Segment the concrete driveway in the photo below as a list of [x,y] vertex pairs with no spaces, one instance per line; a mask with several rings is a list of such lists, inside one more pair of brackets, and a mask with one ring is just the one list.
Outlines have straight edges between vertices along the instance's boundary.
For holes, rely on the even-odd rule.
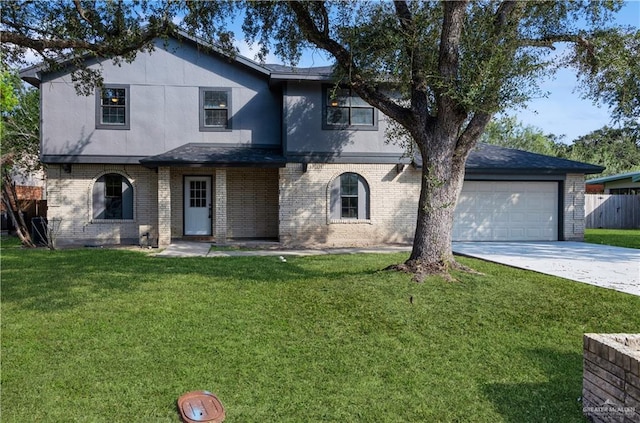
[[463,255],[556,276],[640,296],[640,250],[577,242],[453,242],[453,252]]

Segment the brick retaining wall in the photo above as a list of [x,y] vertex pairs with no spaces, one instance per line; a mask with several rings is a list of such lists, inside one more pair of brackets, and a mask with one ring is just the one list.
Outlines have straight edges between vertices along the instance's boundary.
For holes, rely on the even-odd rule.
[[584,334],[583,375],[583,413],[595,423],[607,423],[611,422],[622,423],[635,423],[640,422],[640,334]]

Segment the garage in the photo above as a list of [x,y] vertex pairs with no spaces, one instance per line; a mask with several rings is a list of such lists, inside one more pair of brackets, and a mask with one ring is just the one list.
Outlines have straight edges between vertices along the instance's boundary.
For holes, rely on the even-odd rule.
[[559,210],[558,203],[558,182],[500,181],[465,181],[456,207],[453,234],[453,241],[558,241]]

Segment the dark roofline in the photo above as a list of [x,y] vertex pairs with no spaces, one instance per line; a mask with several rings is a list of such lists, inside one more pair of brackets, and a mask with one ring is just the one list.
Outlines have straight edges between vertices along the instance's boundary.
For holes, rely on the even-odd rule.
[[[291,80],[331,81],[333,68],[329,66],[317,67],[299,68],[282,65],[263,65],[253,60],[239,54],[235,54],[231,55],[219,47],[211,43],[189,34],[185,30],[176,29],[169,36],[179,41],[184,40],[189,42],[198,47],[202,47],[203,51],[220,56],[258,73],[268,78],[273,82],[281,82]],[[21,79],[36,87],[39,87],[42,74],[50,71],[49,67],[43,62],[22,69],[19,73]],[[72,57],[66,56],[56,61],[59,65],[63,66],[71,63]],[[85,59],[105,59],[92,56],[87,54]]]
[[494,173],[527,173],[527,172],[547,174],[560,173],[572,173],[594,174],[601,173],[605,168],[601,166],[520,150],[482,143],[479,143],[472,151],[466,163],[466,171],[469,173],[483,173],[490,170]]
[[235,54],[231,55],[219,47],[200,38],[189,34],[183,30],[177,29],[172,33],[173,37],[179,40],[182,39],[186,40],[198,46],[204,47],[207,51],[211,52],[235,62],[261,74],[268,77],[271,75],[271,70],[265,66],[260,64],[257,62],[239,54]]
[[[557,175],[569,173],[592,174],[601,173],[605,168],[601,166],[585,163],[509,148],[489,144],[479,143],[471,152],[465,164],[465,173],[470,174],[485,174],[489,173],[498,175],[515,174],[528,174]],[[418,155],[414,160],[416,167],[422,167],[422,158]]]
[[155,168],[160,166],[179,167],[260,167],[285,167],[287,162],[280,149],[266,146],[260,148],[244,146],[221,146],[209,143],[188,143],[164,153],[139,159],[139,163],[148,168]]

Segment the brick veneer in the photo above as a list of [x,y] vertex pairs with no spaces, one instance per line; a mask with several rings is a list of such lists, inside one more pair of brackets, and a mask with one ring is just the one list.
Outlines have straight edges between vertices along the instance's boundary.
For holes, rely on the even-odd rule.
[[[354,246],[404,242],[410,241],[414,234],[420,182],[420,171],[408,166],[398,174],[395,165],[371,164],[309,164],[304,172],[301,164],[289,164],[280,171],[280,241],[286,245],[307,245]],[[367,179],[370,189],[370,220],[363,222],[355,221],[333,222],[329,219],[329,186],[331,181],[343,172],[355,172]],[[584,240],[584,174],[569,174],[564,182],[563,227],[564,240]]]
[[[395,165],[373,164],[308,164],[305,172],[301,164],[289,164],[280,171],[280,220],[279,235],[281,243],[288,245],[358,246],[407,242],[412,238],[415,226],[419,188],[420,172],[409,166],[399,173]],[[369,184],[370,194],[370,219],[363,221],[334,221],[330,220],[329,199],[331,181],[344,172],[354,172],[362,176]]]
[[625,423],[640,422],[640,334],[585,334],[583,338],[583,411],[594,423],[614,422]]
[[[308,164],[304,170],[302,164],[290,163],[279,169],[229,168],[176,168],[160,167],[157,172],[138,165],[72,165],[68,174],[59,165],[48,165],[47,174],[48,218],[62,218],[58,244],[102,244],[137,243],[165,246],[173,239],[183,235],[183,184],[185,175],[211,175],[215,190],[212,200],[215,213],[212,232],[217,242],[223,242],[228,237],[243,237],[279,238],[284,245],[358,246],[410,242],[414,231],[420,182],[420,171],[408,165],[399,172],[394,164]],[[109,172],[122,173],[134,187],[134,219],[127,221],[101,221],[92,219],[92,187],[98,177]],[[356,172],[366,179],[370,190],[370,218],[364,221],[330,220],[329,201],[331,181],[344,172]],[[569,174],[564,182],[564,205],[563,235],[565,240],[582,240],[584,235],[584,179],[582,174]]]
[[585,221],[585,182],[583,174],[568,174],[564,183],[564,240],[569,241],[580,241],[584,240]]
[[[60,219],[60,227],[56,243],[61,246],[71,245],[139,244],[147,242],[145,234],[149,231],[149,240],[153,244],[157,243],[158,231],[158,193],[157,176],[155,172],[138,165],[129,165],[125,166],[73,164],[69,173],[65,172],[60,165],[47,165],[47,199],[48,205],[47,218],[52,219]],[[128,179],[134,189],[133,219],[124,221],[108,220],[93,220],[92,215],[92,190],[96,179],[107,173],[119,173]]]

